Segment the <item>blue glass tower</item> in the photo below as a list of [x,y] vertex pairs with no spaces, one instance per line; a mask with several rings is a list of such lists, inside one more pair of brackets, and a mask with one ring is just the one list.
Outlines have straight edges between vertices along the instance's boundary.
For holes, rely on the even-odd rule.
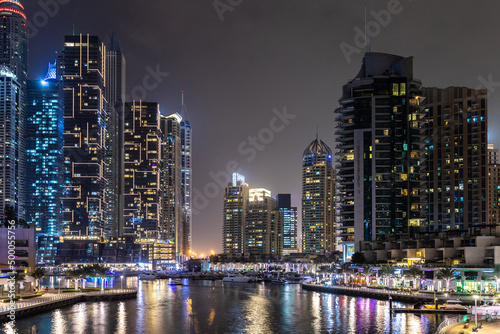
[[54,263],[54,258],[56,254],[56,246],[61,226],[61,209],[60,200],[62,180],[62,144],[63,122],[62,106],[59,97],[59,86],[56,77],[55,64],[49,64],[48,73],[44,80],[31,80],[27,82],[27,120],[26,124],[27,134],[26,138],[27,154],[26,174],[27,178],[27,215],[28,221],[35,224],[38,249],[37,256],[37,263]]
[[288,255],[294,252],[298,252],[297,233],[297,207],[291,207],[291,194],[278,194],[276,198],[281,222],[283,227],[282,236],[282,243],[283,255]]

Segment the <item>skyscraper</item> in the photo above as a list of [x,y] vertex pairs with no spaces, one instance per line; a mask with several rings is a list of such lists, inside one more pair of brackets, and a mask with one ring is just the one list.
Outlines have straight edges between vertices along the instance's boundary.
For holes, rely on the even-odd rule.
[[2,91],[0,110],[0,117],[5,125],[2,129],[2,138],[5,138],[1,144],[3,147],[0,165],[4,171],[0,180],[3,192],[0,196],[0,209],[3,214],[7,205],[13,208],[17,217],[25,220],[25,150],[25,108],[28,53],[28,48],[26,18],[22,4],[17,0],[1,0],[0,5],[0,66],[1,85]]
[[281,228],[282,228],[276,200],[272,198],[270,190],[259,188],[249,189],[249,196],[245,214],[244,239],[244,246],[243,253],[247,253],[251,255],[269,255],[280,256],[282,251]]
[[488,177],[487,181],[488,185],[488,224],[500,225],[500,173],[499,154],[499,150],[494,148],[494,146],[492,143],[488,143]]
[[244,253],[245,227],[246,211],[249,195],[249,189],[248,184],[245,183],[245,176],[235,173],[232,176],[232,180],[225,189],[224,198],[223,225],[223,253],[234,255]]
[[20,131],[21,123],[24,124],[24,120],[21,117],[21,87],[15,74],[5,65],[0,65],[0,125],[0,139],[0,168],[2,172],[0,179],[0,207],[2,215],[8,207],[14,211],[18,218],[24,218],[24,187],[25,183],[24,156],[25,140],[24,131]]
[[106,97],[108,104],[108,122],[106,164],[106,179],[107,183],[106,187],[107,199],[106,226],[106,235],[115,237],[123,235],[124,225],[124,148],[124,112],[126,81],[126,63],[125,58],[121,50],[120,44],[116,34],[112,33],[108,47],[106,51]]
[[282,241],[283,255],[288,255],[291,253],[299,252],[298,246],[297,235],[297,207],[291,207],[291,194],[278,194],[276,198],[277,202],[278,209],[280,217],[280,221],[282,226]]
[[335,251],[335,213],[334,172],[332,165],[332,151],[323,141],[316,139],[303,151],[302,176],[302,252],[307,253],[322,253]]
[[27,220],[35,224],[37,247],[37,262],[54,264],[61,227],[61,209],[60,200],[63,181],[63,151],[62,147],[63,121],[63,111],[60,97],[59,83],[56,76],[56,63],[49,64],[48,73],[43,80],[31,80],[27,82],[27,103],[26,107],[27,115],[27,134],[26,138],[27,158],[26,173],[27,187]]
[[409,237],[411,227],[417,229],[423,225],[424,219],[420,200],[424,194],[424,183],[422,173],[424,107],[420,81],[414,78],[412,59],[388,54],[367,52],[364,57],[362,66],[355,78],[344,85],[340,106],[336,111],[337,130],[336,134],[338,165],[337,182],[339,190],[338,211],[338,222],[345,260],[355,251],[361,251],[371,247],[373,241],[395,241]]
[[485,225],[488,221],[487,209],[488,201],[487,121],[487,90],[476,90],[465,87],[450,87],[445,89],[431,88],[424,88],[425,104],[427,111],[426,134],[427,142],[427,170],[428,174],[427,183],[426,206],[427,222],[426,231],[431,232],[454,230],[466,230],[474,226]]
[[105,156],[106,152],[107,118],[105,92],[105,46],[97,36],[81,35],[66,36],[64,47],[61,54],[60,71],[62,77],[64,114],[64,185],[62,198],[63,208],[63,225],[65,234],[87,235],[97,237],[104,235],[105,217],[107,206],[106,199]]
[[125,103],[125,113],[124,126],[125,130],[124,141],[124,149],[125,153],[124,160],[124,219],[126,227],[134,231],[139,238],[160,238],[164,233],[162,226],[162,200],[163,196],[162,189],[162,137],[160,127],[160,113],[158,103],[152,102],[133,101]]
[[181,126],[181,145],[182,157],[181,182],[184,190],[185,204],[185,223],[183,229],[183,236],[184,254],[188,254],[189,250],[191,250],[192,216],[192,199],[191,195],[192,191],[192,169],[191,165],[192,153],[192,129],[188,117],[187,110],[184,103],[184,92],[182,92],[181,105],[178,114],[182,117]]
[[178,113],[167,116],[161,116],[162,148],[162,177],[163,207],[162,230],[166,232],[162,237],[174,242],[176,247],[176,255],[187,255],[188,251],[183,239],[184,227],[186,223],[185,206],[185,195],[182,183],[182,160],[181,137],[181,123],[182,119]]

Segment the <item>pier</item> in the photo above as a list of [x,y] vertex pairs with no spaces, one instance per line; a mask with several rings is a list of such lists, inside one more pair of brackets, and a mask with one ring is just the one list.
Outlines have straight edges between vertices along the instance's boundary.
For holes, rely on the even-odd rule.
[[[133,298],[137,297],[137,289],[114,289],[112,290],[106,290],[95,292],[76,292],[57,294],[46,294],[42,296],[25,300],[16,301],[12,310],[15,310],[15,320],[20,319],[25,316],[50,310],[83,302],[97,301],[116,300]],[[11,321],[12,320],[8,317],[11,311],[10,303],[0,303],[0,323]]]

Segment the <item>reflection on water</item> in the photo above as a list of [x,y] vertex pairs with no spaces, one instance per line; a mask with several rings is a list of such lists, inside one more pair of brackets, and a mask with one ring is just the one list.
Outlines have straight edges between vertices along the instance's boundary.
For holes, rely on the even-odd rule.
[[[305,291],[298,285],[242,284],[224,284],[220,281],[195,281],[183,280],[184,286],[169,286],[166,281],[138,282],[128,281],[130,285],[137,284],[139,291],[136,299],[108,302],[95,302],[83,303],[33,316],[17,322],[18,333],[107,333],[114,334],[137,333],[315,333],[385,333],[406,334],[433,333],[438,324],[444,319],[440,316],[433,316],[405,314],[390,315],[387,302],[368,299]],[[4,332],[9,332],[8,325],[0,325]],[[403,305],[395,303],[396,307]]]

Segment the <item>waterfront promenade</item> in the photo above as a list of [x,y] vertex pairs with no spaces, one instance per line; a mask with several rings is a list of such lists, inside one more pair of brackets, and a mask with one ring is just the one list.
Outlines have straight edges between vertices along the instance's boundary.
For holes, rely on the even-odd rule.
[[[47,293],[41,296],[25,300],[16,301],[12,309],[15,311],[15,318],[18,319],[24,316],[74,304],[79,302],[92,301],[115,300],[121,299],[136,298],[137,294],[137,289],[113,289],[109,290],[90,292],[51,293]],[[0,323],[10,321],[9,315],[11,311],[10,303],[0,303]]]
[[[397,290],[391,290],[377,289],[365,287],[355,287],[337,286],[335,285],[329,286],[317,284],[302,284],[302,288],[305,290],[324,292],[353,296],[370,298],[382,300],[388,300],[390,296],[392,300],[395,301],[410,303],[415,303],[419,302],[432,303],[434,302],[434,294],[430,293],[412,292],[405,292]],[[473,305],[474,301],[473,297],[468,295],[457,295],[453,294],[447,297],[446,297],[439,293],[435,296],[440,300],[443,301],[447,299],[455,299],[460,298],[460,299],[464,305]]]

